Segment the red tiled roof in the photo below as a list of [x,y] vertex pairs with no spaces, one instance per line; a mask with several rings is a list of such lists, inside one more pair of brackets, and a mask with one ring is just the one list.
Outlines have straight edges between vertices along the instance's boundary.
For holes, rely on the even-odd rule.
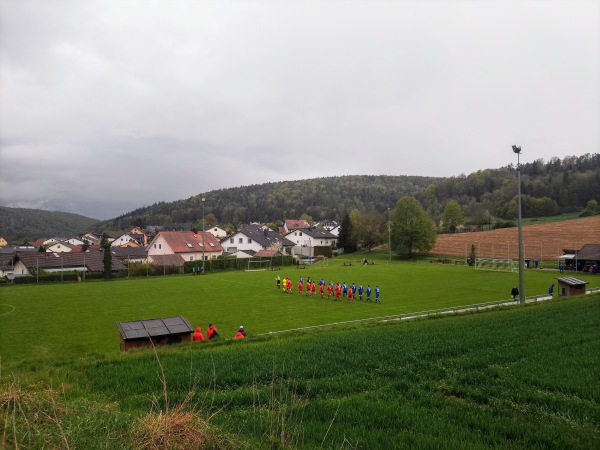
[[287,219],[289,220],[285,220],[285,228],[289,231],[304,228],[309,228],[310,226],[306,220],[295,220]]
[[[193,231],[177,232],[170,232],[160,232],[160,234],[175,254],[176,253],[197,253],[202,251],[207,252],[221,252],[224,250],[219,241],[215,236],[208,232],[200,233],[194,233]],[[204,249],[202,245],[203,239],[205,239],[205,244]]]

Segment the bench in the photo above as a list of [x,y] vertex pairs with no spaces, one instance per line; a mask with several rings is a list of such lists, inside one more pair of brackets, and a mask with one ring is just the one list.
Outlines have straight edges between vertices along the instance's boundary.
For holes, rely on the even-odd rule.
[[457,265],[464,265],[465,263],[465,261],[463,260],[455,260],[454,264]]
[[352,266],[352,263],[350,262],[346,263],[348,262],[344,262],[343,265],[344,266]]
[[297,269],[306,269],[307,265],[305,264],[300,264],[302,265],[297,265]]

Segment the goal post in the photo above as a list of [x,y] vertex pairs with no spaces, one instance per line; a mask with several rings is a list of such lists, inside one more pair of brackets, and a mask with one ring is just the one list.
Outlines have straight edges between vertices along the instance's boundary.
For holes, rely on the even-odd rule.
[[247,272],[256,271],[263,271],[270,270],[271,268],[271,260],[269,259],[265,259],[261,260],[249,260],[248,262],[248,266],[246,270]]
[[475,258],[475,270],[490,270],[505,271],[516,272],[518,269],[518,262],[511,259],[480,258]]

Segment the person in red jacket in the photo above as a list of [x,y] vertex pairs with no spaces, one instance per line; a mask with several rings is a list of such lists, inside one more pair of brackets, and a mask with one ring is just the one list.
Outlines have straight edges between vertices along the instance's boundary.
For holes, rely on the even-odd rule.
[[246,337],[246,333],[243,326],[240,326],[240,327],[234,338],[235,339],[243,339]]
[[209,324],[207,331],[207,339],[210,340],[216,339],[219,337],[218,332],[216,328],[213,324]]
[[199,326],[197,329],[196,327],[196,331],[193,335],[193,341],[196,342],[204,341],[205,339],[204,335],[202,334],[202,330]]

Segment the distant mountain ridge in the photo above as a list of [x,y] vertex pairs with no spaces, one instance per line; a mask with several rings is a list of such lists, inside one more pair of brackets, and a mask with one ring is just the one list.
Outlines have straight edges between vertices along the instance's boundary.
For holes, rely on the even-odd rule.
[[69,238],[93,230],[100,220],[87,217],[72,213],[23,208],[16,208],[0,206],[0,235],[10,243],[19,242],[26,240],[34,240],[42,238],[59,237]]

